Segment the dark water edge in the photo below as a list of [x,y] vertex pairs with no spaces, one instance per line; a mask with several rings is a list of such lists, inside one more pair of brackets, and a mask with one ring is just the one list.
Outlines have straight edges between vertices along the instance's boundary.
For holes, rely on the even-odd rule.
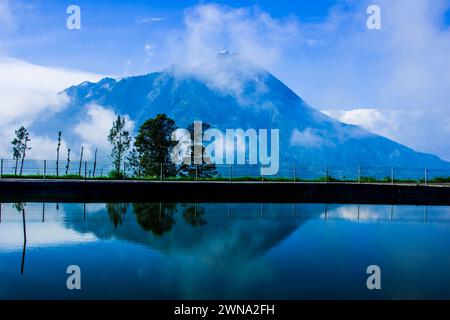
[[[228,203],[4,203],[1,207],[0,238],[0,299],[256,299],[450,299],[450,206],[402,206],[380,205]],[[77,265],[81,268],[82,290],[68,290],[66,269],[69,265]],[[366,267],[375,264],[381,267],[381,290],[368,290]],[[24,212],[27,241],[23,238],[23,214]]]
[[213,182],[205,181],[140,181],[118,180],[111,181],[91,180],[16,180],[0,180],[0,201],[7,202],[29,201],[66,202],[176,202],[193,202],[206,203],[211,202],[300,203],[336,203],[389,204],[436,205],[450,205],[450,185],[444,185],[389,184],[373,183],[321,182],[267,182],[217,181]]

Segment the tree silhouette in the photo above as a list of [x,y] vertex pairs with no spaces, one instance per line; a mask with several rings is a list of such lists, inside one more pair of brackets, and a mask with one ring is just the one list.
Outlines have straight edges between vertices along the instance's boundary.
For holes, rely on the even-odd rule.
[[59,176],[59,153],[61,144],[62,132],[60,131],[58,132],[57,145],[57,150],[56,167],[56,176]]
[[166,232],[170,231],[175,222],[174,218],[174,214],[176,210],[176,204],[172,203],[162,204],[164,203],[133,203],[133,209],[137,219],[137,221],[142,228],[147,231],[151,231],[153,233],[158,236],[162,236]]
[[[195,157],[194,150],[195,144],[194,137],[194,124],[190,124],[187,129],[190,133],[191,137],[191,141],[194,141],[191,147],[191,163],[189,164],[182,163],[178,168],[178,172],[180,176],[186,177],[209,178],[220,176],[214,163],[210,163],[210,159],[206,159],[203,155],[205,148],[202,144],[201,149],[202,153],[201,158],[202,164],[195,164],[194,161]],[[205,130],[210,129],[210,124],[204,123],[202,125],[202,137]]]
[[197,204],[191,204],[187,205],[182,205],[184,208],[183,214],[182,214],[184,221],[194,227],[206,225],[207,223],[206,219],[204,219],[204,217],[205,211],[203,207],[199,207]]
[[176,176],[176,166],[171,160],[171,153],[172,149],[176,144],[176,142],[171,140],[172,133],[176,128],[175,121],[171,119],[164,114],[158,114],[155,118],[146,120],[140,128],[134,144],[139,158],[139,162],[142,169],[142,173],[147,176],[160,176],[161,172],[161,164],[162,166],[162,172],[164,176]]
[[68,175],[69,168],[70,164],[70,154],[71,150],[70,148],[68,149],[67,158],[66,170],[65,174]]
[[85,147],[81,146],[81,150],[80,157],[79,166],[78,175],[82,176],[81,175],[81,171],[82,167],[83,156],[84,148]]
[[11,142],[13,145],[13,158],[15,161],[15,169],[14,174],[17,175],[18,163],[19,160],[21,155],[19,144],[19,142],[17,138],[16,138]]
[[126,159],[127,169],[128,167],[131,171],[131,175],[133,176],[137,176],[138,177],[143,176],[143,172],[142,167],[140,161],[139,155],[136,149],[134,147],[129,154]]
[[15,203],[13,204],[13,208],[17,210],[20,213],[25,209],[26,203],[20,202]]

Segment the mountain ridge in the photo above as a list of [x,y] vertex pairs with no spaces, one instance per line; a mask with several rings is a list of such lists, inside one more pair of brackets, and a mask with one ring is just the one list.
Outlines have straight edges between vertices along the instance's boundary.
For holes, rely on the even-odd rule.
[[209,61],[191,68],[173,64],[160,71],[138,76],[117,79],[106,77],[95,83],[85,82],[65,89],[61,94],[66,94],[70,100],[69,104],[63,111],[52,116],[54,120],[64,118],[72,118],[81,121],[88,105],[96,104],[120,114],[127,114],[138,126],[148,119],[159,113],[164,113],[175,120],[178,126],[186,127],[195,120],[201,120],[218,129],[280,129],[280,163],[298,163],[311,166],[331,165],[362,166],[378,166],[450,168],[450,163],[445,161],[434,155],[420,152],[357,126],[343,123],[313,108],[281,81],[266,70],[257,66],[235,54],[225,53],[218,55]]

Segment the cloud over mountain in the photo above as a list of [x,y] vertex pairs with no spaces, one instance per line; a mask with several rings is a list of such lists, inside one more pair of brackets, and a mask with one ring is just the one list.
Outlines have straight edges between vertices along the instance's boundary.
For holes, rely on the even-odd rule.
[[[295,163],[310,166],[391,166],[415,168],[419,167],[448,168],[450,164],[433,155],[421,153],[393,141],[369,132],[358,126],[346,124],[328,116],[313,108],[269,72],[239,55],[223,52],[211,58],[206,62],[194,67],[171,66],[161,71],[145,75],[120,79],[105,78],[96,83],[87,82],[68,88],[63,93],[71,99],[68,107],[48,118],[45,126],[35,123],[32,129],[47,133],[50,129],[56,132],[58,123],[64,122],[69,134],[72,127],[72,141],[76,141],[85,133],[91,132],[87,128],[101,127],[105,129],[115,114],[126,115],[137,127],[146,120],[162,112],[175,120],[178,126],[185,128],[196,120],[200,120],[220,130],[233,129],[278,129],[280,134],[280,165],[286,167]],[[97,131],[96,146],[102,146],[107,129]],[[87,116],[91,119],[86,122],[78,123]]]

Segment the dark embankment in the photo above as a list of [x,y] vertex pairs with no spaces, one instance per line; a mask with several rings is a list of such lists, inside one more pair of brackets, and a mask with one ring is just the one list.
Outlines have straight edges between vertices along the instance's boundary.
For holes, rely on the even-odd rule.
[[407,204],[450,205],[450,186],[427,186],[405,185],[372,184],[336,183],[300,183],[222,182],[190,182],[124,181],[34,180],[1,180],[0,185],[0,200],[6,202],[33,201],[86,202],[263,202],[280,203],[293,202],[340,203]]

